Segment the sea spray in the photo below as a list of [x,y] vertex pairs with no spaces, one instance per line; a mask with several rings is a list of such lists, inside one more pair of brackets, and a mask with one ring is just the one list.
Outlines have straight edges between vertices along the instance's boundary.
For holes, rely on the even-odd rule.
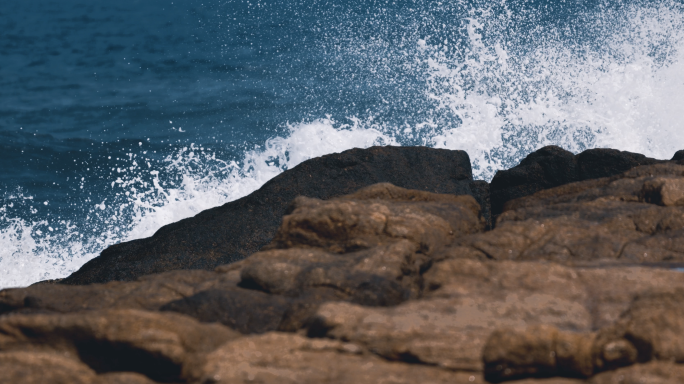
[[362,126],[360,122],[340,124],[330,119],[321,119],[310,122],[288,125],[289,135],[270,139],[263,145],[246,152],[242,161],[223,161],[213,151],[193,144],[180,148],[153,167],[143,158],[130,155],[126,164],[117,168],[111,176],[112,198],[90,205],[85,215],[87,228],[79,230],[68,221],[33,221],[7,217],[6,209],[0,210],[0,240],[5,246],[0,252],[0,287],[23,286],[37,281],[60,278],[68,275],[109,246],[121,242],[151,236],[162,226],[197,214],[202,211],[237,199],[251,193],[276,175],[310,158],[354,148],[396,144],[393,139],[382,134],[375,126]]
[[[73,187],[69,214],[46,210],[57,203],[21,189],[5,191],[0,212],[0,287],[21,286],[41,280],[65,277],[112,244],[150,236],[162,226],[247,195],[278,174],[310,158],[355,147],[378,145],[422,145],[468,151],[477,179],[490,180],[497,169],[508,168],[539,147],[554,143],[574,152],[595,147],[608,147],[637,152],[658,158],[668,158],[684,145],[684,124],[679,112],[684,102],[684,12],[680,3],[664,1],[627,3],[617,1],[573,11],[572,17],[552,18],[540,11],[543,4],[511,2],[472,4],[467,3],[413,2],[408,7],[375,9],[367,15],[349,12],[331,15],[312,56],[320,84],[289,67],[277,68],[294,88],[283,92],[300,92],[306,102],[299,118],[280,120],[268,139],[236,141],[164,139],[86,144],[95,148],[100,160],[72,151],[81,171],[62,180]],[[170,135],[189,135],[195,128],[186,121],[183,125],[169,122]]]

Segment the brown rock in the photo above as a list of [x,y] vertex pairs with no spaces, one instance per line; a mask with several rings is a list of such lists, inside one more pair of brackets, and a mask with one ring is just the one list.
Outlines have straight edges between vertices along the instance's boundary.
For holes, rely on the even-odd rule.
[[18,351],[2,351],[0,354],[0,382],[5,383],[38,384],[90,384],[94,382],[96,376],[95,372],[86,365],[77,360],[54,353]]
[[137,373],[129,372],[116,372],[114,373],[107,373],[96,376],[94,380],[93,379],[93,384],[154,384],[156,383],[145,376]]
[[[684,183],[684,166],[672,164],[661,164],[639,167],[619,176],[570,184],[547,190],[507,203],[505,212],[500,215],[495,230],[459,238],[451,245],[456,249],[443,251],[452,257],[457,257],[460,252],[469,257],[489,258],[497,260],[550,260],[567,263],[582,262],[608,259],[629,262],[684,261],[684,207],[680,207],[679,185]],[[466,253],[463,248],[471,248]]]
[[[671,363],[684,363],[684,290],[678,289],[673,292],[666,292],[647,294],[638,297],[616,323],[600,330],[596,333],[576,333],[560,332],[557,328],[548,326],[532,327],[522,331],[510,329],[501,329],[492,333],[483,351],[483,358],[485,369],[485,377],[488,381],[495,382],[533,376],[578,376],[587,377],[595,373],[655,360]],[[603,375],[598,382],[614,379],[617,375]]]
[[103,251],[101,255],[85,264],[80,270],[63,280],[63,284],[79,284],[102,283],[114,280],[131,281],[141,276],[177,269],[213,269],[219,265],[244,259],[271,241],[290,202],[297,196],[326,199],[352,193],[363,187],[382,182],[389,182],[401,187],[440,193],[475,195],[484,204],[487,190],[479,183],[473,183],[469,157],[465,152],[421,147],[389,147],[358,148],[309,160],[277,176],[249,196],[202,212],[196,216],[162,227],[152,237],[114,245]]
[[677,364],[670,362],[653,361],[645,364],[637,364],[611,371],[604,372],[592,377],[589,383],[594,384],[679,384],[684,382],[684,365]]
[[367,353],[359,345],[324,339],[310,339],[294,334],[268,333],[263,335],[246,337],[227,343],[207,356],[203,362],[187,370],[184,374],[198,382],[227,383],[249,383],[253,382],[281,384],[330,383],[342,384],[373,383],[483,383],[481,374],[466,372],[453,372],[433,367],[389,362]]
[[391,244],[375,247],[368,250],[338,255],[314,249],[300,249],[276,250],[257,253],[247,261],[241,272],[241,286],[256,288],[271,293],[297,297],[308,291],[326,287],[335,289],[336,297],[364,303],[368,305],[393,305],[406,300],[413,292],[417,294],[420,269],[430,262],[426,257],[415,253],[418,246],[405,240]]
[[[684,165],[664,164],[637,168],[613,177],[567,184],[508,202],[494,230],[487,232],[476,201],[470,196],[451,196],[403,189],[387,184],[374,185],[347,196],[325,201],[311,198],[296,199],[271,245],[244,260],[209,271],[176,271],[146,276],[135,281],[82,286],[43,284],[0,292],[0,355],[28,361],[16,364],[19,373],[36,358],[67,359],[77,378],[73,382],[101,383],[169,381],[180,382],[295,382],[299,383],[404,382],[477,382],[522,379],[521,383],[552,383],[609,382],[640,375],[661,382],[677,380],[677,374],[664,374],[669,367],[677,371],[684,360],[684,275],[668,268],[684,254],[684,209],[681,191],[684,180]],[[219,324],[201,324],[180,312],[203,322],[219,322],[243,333],[260,334],[240,337]],[[576,170],[580,167],[578,159],[569,158]]]
[[[660,292],[640,295],[614,325],[601,329],[598,333],[594,348],[596,370],[600,371],[637,362],[644,362],[652,360],[670,361],[684,364],[684,290],[679,289],[672,292]],[[612,354],[611,349],[614,344],[629,345],[637,352],[627,358],[623,358],[624,353]]]
[[[596,328],[612,324],[638,294],[652,289],[669,290],[684,286],[681,272],[643,267],[578,268],[549,263],[504,261],[500,262],[459,259],[449,259],[436,263],[424,275],[426,291],[420,300],[413,300],[391,308],[372,308],[346,303],[326,303],[319,308],[308,335],[354,342],[390,360],[419,362],[453,369],[478,371],[482,369],[481,352],[492,331],[502,328],[522,331],[533,325],[551,325],[565,332],[590,332]],[[578,362],[568,358],[560,370],[587,372],[586,368],[577,368]],[[569,345],[563,355],[573,356],[573,350]]]
[[[550,277],[547,281],[538,277],[553,275],[552,268],[563,269],[564,267],[527,264],[525,272],[518,268],[511,274],[512,263],[501,265],[470,260],[448,260],[437,264],[425,275],[426,280],[434,289],[437,281],[442,282],[438,289],[418,301],[410,301],[393,308],[372,308],[344,303],[327,303],[320,308],[309,331],[311,336],[321,336],[355,342],[388,359],[432,364],[452,369],[481,371],[481,352],[485,342],[492,330],[502,327],[524,329],[531,324],[549,323],[567,329],[590,330],[593,317],[585,306],[586,293],[581,285],[574,289],[570,286],[565,286],[565,295],[553,295],[559,291],[563,291],[563,283]],[[525,282],[536,280],[536,287],[547,286],[549,291],[525,287]],[[572,271],[565,267],[567,281],[572,283]],[[526,272],[529,279],[522,277]],[[499,282],[505,277],[507,281]]]
[[219,322],[242,333],[262,333],[278,329],[286,320],[288,312],[295,304],[292,299],[277,295],[272,295],[256,290],[234,288],[232,289],[212,289],[203,291],[191,296],[171,302],[161,307],[161,311],[170,311],[185,314],[204,322]]
[[173,271],[161,274],[142,277],[138,281],[128,282],[112,282],[104,284],[95,284],[80,286],[74,286],[55,284],[38,284],[23,288],[7,289],[0,291],[0,314],[8,312],[20,310],[24,312],[51,312],[66,313],[84,310],[126,308],[135,309],[156,310],[168,302],[186,297],[207,289],[223,289],[235,286],[239,280],[239,273],[221,273],[199,270]]
[[201,324],[191,318],[178,314],[169,313],[165,314],[135,310],[106,310],[68,314],[53,314],[11,315],[0,317],[0,351],[11,352],[17,351],[38,352],[56,352],[67,358],[81,361],[98,373],[113,372],[136,372],[158,381],[178,381],[184,364],[198,354],[209,352],[237,335],[225,327],[214,324]]
[[491,334],[483,350],[484,372],[485,379],[490,382],[498,382],[506,380],[513,380],[526,377],[544,377],[555,376],[588,377],[592,375],[594,371],[592,356],[593,339],[590,335],[563,333],[559,332],[557,328],[546,325],[529,327],[524,331],[517,331],[510,329],[499,329]]
[[362,189],[356,193],[339,198],[325,201],[302,197],[295,198],[290,213],[283,218],[283,223],[275,236],[273,241],[266,249],[280,249],[310,247],[323,249],[335,253],[344,253],[373,247],[402,239],[406,239],[418,245],[424,253],[429,253],[444,246],[457,236],[464,234],[479,232],[484,229],[484,220],[480,215],[480,207],[472,196],[443,195],[400,188],[387,183],[381,183]]
[[412,297],[418,297],[422,289],[422,272],[431,266],[432,260],[429,255],[460,234],[483,230],[485,224],[479,214],[479,206],[472,197],[444,195],[403,189],[389,184],[377,184],[345,197],[327,201],[305,198],[296,198],[291,214],[285,217],[281,228],[269,249],[255,254],[226,270],[240,273],[240,287],[255,290],[250,292],[236,287],[206,290],[177,300],[165,305],[162,309],[184,313],[205,321],[218,321],[246,333],[260,333],[277,329],[294,331],[303,326],[321,303],[328,301],[348,301],[370,306],[385,306],[396,305]]

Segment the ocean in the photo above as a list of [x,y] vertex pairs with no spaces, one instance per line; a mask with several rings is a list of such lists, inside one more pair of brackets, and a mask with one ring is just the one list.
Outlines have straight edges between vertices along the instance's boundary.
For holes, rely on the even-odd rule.
[[20,286],[67,276],[111,244],[151,236],[159,227],[249,194],[271,178],[309,158],[353,148],[380,145],[422,145],[468,151],[476,179],[491,180],[497,169],[510,168],[535,149],[552,143],[574,152],[604,146],[667,159],[684,146],[684,6],[682,1],[573,0],[453,1],[403,0],[399,1],[165,0],[29,0],[3,0],[0,13],[0,288]]

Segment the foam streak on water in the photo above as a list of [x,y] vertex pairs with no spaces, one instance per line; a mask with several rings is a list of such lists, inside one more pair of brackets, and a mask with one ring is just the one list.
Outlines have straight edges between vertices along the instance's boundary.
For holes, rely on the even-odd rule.
[[[356,147],[379,145],[423,145],[468,151],[476,178],[489,180],[498,169],[511,167],[526,155],[545,145],[556,144],[574,152],[596,147],[607,147],[642,153],[657,158],[669,158],[677,149],[684,149],[684,121],[681,117],[681,107],[684,103],[684,11],[679,3],[665,1],[596,8],[563,25],[541,23],[531,30],[513,27],[527,16],[510,13],[505,2],[486,8],[465,9],[465,16],[441,28],[454,33],[430,34],[417,29],[404,36],[402,45],[394,46],[378,36],[370,40],[355,37],[333,40],[329,56],[329,67],[362,67],[365,80],[394,85],[394,93],[379,93],[374,96],[381,102],[373,109],[349,115],[309,119],[292,124],[283,121],[284,133],[247,149],[236,159],[224,159],[202,145],[182,146],[164,160],[153,164],[131,154],[123,171],[108,175],[112,196],[99,202],[83,198],[84,221],[77,225],[66,219],[53,220],[36,215],[35,219],[19,219],[8,213],[12,204],[24,204],[34,212],[31,197],[15,193],[0,210],[0,287],[23,286],[40,280],[64,277],[113,243],[150,236],[160,227],[249,194],[281,172],[311,158]],[[405,116],[391,116],[388,109],[404,110]],[[354,111],[356,100],[346,100]]]

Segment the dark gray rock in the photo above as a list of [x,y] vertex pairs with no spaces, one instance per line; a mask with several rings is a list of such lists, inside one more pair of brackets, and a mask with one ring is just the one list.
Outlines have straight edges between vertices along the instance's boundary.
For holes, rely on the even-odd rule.
[[649,165],[664,162],[664,160],[656,160],[639,154],[611,149],[589,149],[577,155],[556,146],[546,146],[530,154],[516,166],[510,169],[497,172],[491,182],[490,188],[492,221],[503,212],[505,203],[515,199],[533,194],[541,190],[547,189],[578,181],[614,176],[640,165]]
[[222,206],[204,211],[195,216],[163,227],[152,237],[114,245],[104,250],[100,256],[88,262],[79,270],[60,283],[67,284],[80,284],[101,283],[114,280],[129,281],[144,275],[179,269],[211,269],[219,265],[240,260],[257,251],[272,239],[290,202],[298,195],[326,199],[351,193],[363,187],[380,182],[389,182],[400,187],[447,194],[472,194],[482,203],[486,201],[486,195],[480,183],[472,190],[472,171],[468,154],[464,152],[422,147],[373,147],[368,149],[354,149],[309,160],[281,174],[250,195]]

